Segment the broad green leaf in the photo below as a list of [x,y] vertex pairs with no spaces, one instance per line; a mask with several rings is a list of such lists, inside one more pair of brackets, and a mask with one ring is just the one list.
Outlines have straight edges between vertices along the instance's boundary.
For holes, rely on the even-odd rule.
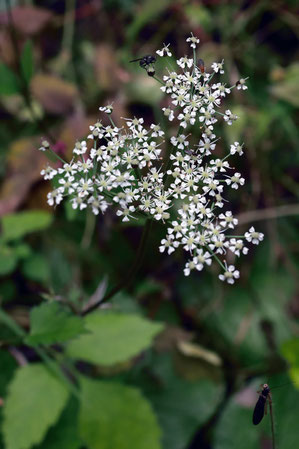
[[28,83],[29,83],[32,77],[33,73],[33,46],[31,41],[29,40],[28,39],[24,46],[21,57],[21,67],[22,73],[27,84]]
[[152,340],[163,328],[162,324],[149,321],[137,315],[125,314],[110,312],[96,312],[84,318],[85,328],[90,334],[81,335],[75,340],[69,343],[67,350],[67,354],[74,358],[84,360],[92,363],[104,365],[111,365],[125,361],[138,354],[151,345]]
[[13,71],[4,64],[5,63],[0,62],[0,95],[10,95],[18,93],[20,90],[20,81]]
[[121,384],[112,382],[100,382],[92,380],[82,379],[82,401],[79,416],[79,429],[81,437],[86,443],[90,449],[160,449],[160,430],[155,416],[148,401],[144,398],[138,389],[125,386]]
[[84,324],[83,319],[73,315],[69,312],[61,305],[56,302],[51,302],[49,303],[44,303],[37,307],[33,308],[30,314],[30,320],[31,326],[30,333],[26,340],[30,345],[39,344],[51,344],[65,341],[75,337],[84,331]]
[[13,214],[5,215],[2,219],[2,228],[3,232],[2,236],[4,240],[11,240],[20,238],[27,234],[31,232],[38,231],[42,230],[50,226],[53,217],[49,212],[41,210],[31,210],[29,211],[21,212]]
[[28,449],[33,445],[41,442],[50,426],[56,422],[67,402],[69,394],[65,386],[57,379],[41,364],[36,364],[32,365],[27,365],[17,370],[16,374],[8,388],[9,392],[5,401],[4,412],[3,432],[6,449]]
[[29,279],[40,282],[45,282],[49,280],[50,276],[50,270],[49,266],[48,261],[45,255],[41,254],[37,254],[35,253],[25,260],[22,267],[24,275]]
[[17,260],[18,260],[17,256],[12,248],[8,246],[2,246],[1,244],[0,249],[0,275],[5,275],[11,273],[15,268],[17,264]]
[[73,397],[69,402],[67,406],[62,413],[58,421],[55,426],[51,427],[47,434],[45,438],[39,446],[33,449],[78,449],[82,447],[82,443],[78,435],[77,414],[78,416],[78,405],[75,399]]
[[144,377],[136,381],[145,392],[146,396],[150,401],[158,417],[163,433],[162,441],[164,449],[178,449],[187,448],[194,434],[199,427],[210,418],[220,402],[223,396],[223,387],[209,379],[197,379],[193,381],[189,381],[177,375],[173,369],[171,358],[163,354],[154,356],[151,360],[150,367],[151,377],[145,381]]

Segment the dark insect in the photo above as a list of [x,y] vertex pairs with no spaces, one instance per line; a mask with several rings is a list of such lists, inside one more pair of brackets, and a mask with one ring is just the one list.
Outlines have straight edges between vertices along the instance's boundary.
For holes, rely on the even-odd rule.
[[148,65],[152,64],[156,62],[156,57],[151,55],[147,55],[141,58],[138,58],[130,61],[130,63],[135,62],[141,61],[139,63],[139,65],[143,68],[144,68]]
[[202,74],[203,73],[205,72],[205,67],[203,59],[199,59],[198,62],[198,66]]
[[264,384],[262,389],[259,393],[259,397],[254,409],[253,416],[252,420],[254,425],[258,425],[260,423],[267,411],[266,412],[267,401],[269,401],[270,408],[270,412],[271,412],[272,400],[270,390],[268,384]]
[[153,65],[156,61],[156,57],[151,55],[150,55],[143,56],[145,57],[134,59],[136,60],[131,60],[130,63],[133,62],[139,62],[140,67],[144,68],[149,76],[154,76],[155,74],[155,69]]

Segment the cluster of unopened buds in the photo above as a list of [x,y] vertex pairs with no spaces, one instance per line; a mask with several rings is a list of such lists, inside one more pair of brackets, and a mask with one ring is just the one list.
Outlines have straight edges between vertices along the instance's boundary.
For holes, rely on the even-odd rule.
[[[211,64],[211,72],[207,71],[202,60],[197,61],[196,50],[199,40],[192,35],[187,40],[193,50],[193,58],[185,56],[177,60],[178,71],[168,70],[162,81],[155,77],[152,65],[156,58],[152,56],[150,74],[162,84],[161,89],[169,98],[168,106],[162,108],[164,116],[170,121],[177,124],[177,133],[165,144],[165,133],[158,124],[151,124],[147,129],[142,118],[124,118],[122,127],[116,126],[111,116],[113,105],[98,108],[107,117],[90,127],[90,146],[85,141],[77,142],[73,150],[73,159],[69,162],[63,162],[59,168],[46,167],[41,173],[47,181],[56,178],[56,188],[48,194],[48,203],[52,206],[57,205],[68,196],[73,208],[82,210],[89,207],[95,215],[105,212],[109,206],[114,205],[117,214],[125,223],[143,217],[163,222],[167,230],[159,248],[161,253],[165,251],[169,254],[182,247],[189,256],[183,272],[187,277],[192,270],[201,271],[205,265],[211,265],[213,258],[223,268],[219,278],[231,284],[239,277],[239,271],[225,260],[229,251],[238,257],[248,252],[247,243],[258,244],[264,237],[252,227],[242,236],[233,236],[232,232],[238,223],[231,211],[223,208],[229,202],[223,197],[225,187],[237,189],[244,184],[244,178],[230,166],[228,158],[243,155],[243,144],[233,142],[227,155],[222,158],[212,156],[218,141],[213,127],[221,117],[230,126],[238,117],[225,108],[221,111],[224,98],[235,88],[247,90],[244,79],[229,87],[213,79],[224,73],[223,62]],[[169,45],[156,52],[160,57],[171,56]],[[201,136],[196,142],[192,142],[192,129],[201,129]],[[43,142],[41,150],[51,151],[48,142]],[[140,59],[142,68],[148,69],[146,62],[145,57]]]

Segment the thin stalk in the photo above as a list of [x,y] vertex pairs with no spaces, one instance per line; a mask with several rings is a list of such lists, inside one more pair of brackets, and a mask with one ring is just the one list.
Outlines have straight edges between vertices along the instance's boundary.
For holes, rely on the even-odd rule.
[[157,81],[162,85],[164,86],[166,84],[156,76],[152,76],[152,78],[153,78]]
[[75,14],[75,8],[76,0],[66,0],[66,9],[64,17],[64,21],[62,41],[62,46],[63,52],[64,50],[69,58],[72,53],[72,49],[74,32]]
[[92,213],[90,209],[88,209],[86,215],[85,226],[82,238],[80,245],[82,249],[86,250],[90,245],[95,227],[96,222],[96,218],[94,214]]
[[102,304],[106,302],[110,299],[117,293],[129,285],[136,274],[141,265],[148,237],[149,236],[152,223],[152,219],[147,219],[147,220],[143,229],[143,233],[137,250],[135,259],[130,269],[124,278],[108,293],[101,299],[88,309],[82,312],[83,317],[96,309]]
[[272,449],[276,449],[275,438],[274,423],[273,412],[272,405],[272,401],[270,398],[269,402],[270,414],[271,427],[272,443]]

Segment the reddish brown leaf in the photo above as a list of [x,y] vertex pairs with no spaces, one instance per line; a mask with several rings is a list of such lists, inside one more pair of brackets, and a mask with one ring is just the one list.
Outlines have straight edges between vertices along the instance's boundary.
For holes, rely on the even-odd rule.
[[[12,9],[12,15],[15,28],[20,32],[28,36],[34,35],[40,31],[49,21],[53,15],[50,11],[40,8],[28,6],[24,7],[20,6]],[[0,25],[9,25],[9,17],[6,11],[0,12]]]
[[45,75],[42,74],[34,76],[31,82],[31,87],[33,95],[42,105],[46,111],[56,114],[65,114],[71,112],[78,94],[76,87],[70,83],[51,75]]
[[7,164],[7,174],[1,187],[0,192],[0,216],[14,211],[24,200],[34,182],[41,178],[40,171],[46,164],[46,159],[45,155],[37,150],[39,146],[39,142],[28,138],[23,138],[13,143],[10,149]]
[[120,70],[117,64],[115,56],[115,50],[108,45],[103,44],[97,47],[96,51],[95,60],[95,65],[96,77],[101,89],[106,90],[114,90],[118,88],[121,81],[120,73],[119,72]]

